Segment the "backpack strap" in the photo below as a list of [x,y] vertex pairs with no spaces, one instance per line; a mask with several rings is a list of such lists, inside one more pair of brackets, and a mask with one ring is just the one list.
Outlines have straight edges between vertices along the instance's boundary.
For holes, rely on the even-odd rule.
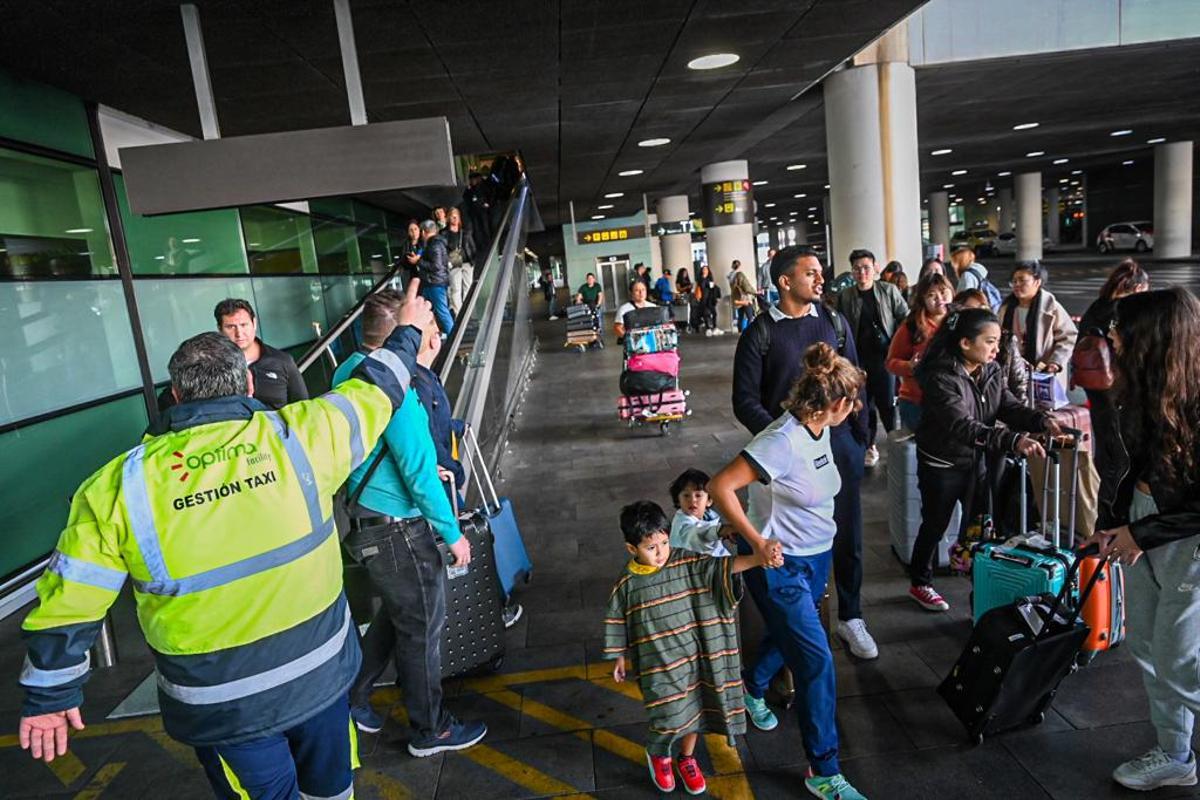
[[829,314],[831,322],[834,328],[837,339],[837,351],[839,355],[845,356],[845,352],[848,336],[846,322],[844,316],[835,310],[823,305],[825,311]]
[[379,452],[373,459],[362,479],[352,494],[348,496],[347,507],[352,509],[356,506],[367,484],[381,463],[388,451],[387,444],[381,441]]

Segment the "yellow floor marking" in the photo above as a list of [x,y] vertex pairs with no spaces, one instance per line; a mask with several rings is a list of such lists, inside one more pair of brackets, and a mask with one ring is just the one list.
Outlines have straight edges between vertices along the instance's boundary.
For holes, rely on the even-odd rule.
[[149,737],[154,741],[173,758],[183,765],[200,769],[201,765],[195,755],[195,751],[189,746],[183,744],[173,739],[163,731],[148,732]]
[[72,751],[68,750],[64,755],[58,756],[51,762],[47,764],[48,769],[56,776],[63,786],[70,786],[87,771],[86,767]]
[[744,772],[744,767],[737,749],[728,745],[726,736],[715,734],[705,734],[705,741],[714,771],[718,774],[707,780],[709,793],[722,800],[752,800],[754,793]]
[[529,683],[571,679],[586,679],[586,669],[584,665],[551,668],[464,679],[462,687],[462,691],[489,692],[507,688],[511,686]]
[[381,772],[371,769],[360,769],[355,776],[356,791],[366,788],[376,789],[383,800],[410,800],[413,796],[407,786],[399,781]]
[[642,693],[636,679],[632,680],[627,680],[621,683],[615,682],[610,675],[605,678],[591,680],[590,682],[600,687],[623,695],[639,703],[643,701]]
[[562,782],[487,745],[480,744],[460,752],[461,755],[498,774],[508,780],[529,790],[542,795],[567,795],[578,798],[589,798],[590,795],[582,794],[574,787]]
[[642,746],[607,730],[597,729],[589,722],[576,718],[511,691],[491,692],[484,696],[523,713],[561,730],[570,731],[583,741],[591,740],[597,745],[619,756],[639,764],[644,761],[644,750]]
[[107,764],[100,768],[86,787],[74,796],[74,800],[94,800],[100,796],[126,765],[121,761]]

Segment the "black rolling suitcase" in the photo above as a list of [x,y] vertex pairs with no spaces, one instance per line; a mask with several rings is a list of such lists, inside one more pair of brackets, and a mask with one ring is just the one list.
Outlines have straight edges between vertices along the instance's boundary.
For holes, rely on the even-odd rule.
[[1095,575],[1086,585],[1077,604],[1068,602],[1084,555],[1095,554],[1094,544],[1078,554],[1057,597],[1046,595],[1025,598],[989,610],[980,617],[964,650],[950,674],[938,687],[938,692],[967,729],[968,738],[978,744],[987,736],[1024,725],[1039,723],[1051,703],[1061,681],[1073,668],[1090,629],[1079,619],[1081,609],[1096,584]]
[[442,678],[449,678],[482,669],[499,669],[505,650],[503,611],[504,597],[494,553],[493,536],[486,518],[479,511],[458,515],[456,487],[451,492],[460,529],[471,545],[471,562],[464,568],[451,564],[448,547],[439,541],[447,574],[446,591],[446,620],[442,637]]

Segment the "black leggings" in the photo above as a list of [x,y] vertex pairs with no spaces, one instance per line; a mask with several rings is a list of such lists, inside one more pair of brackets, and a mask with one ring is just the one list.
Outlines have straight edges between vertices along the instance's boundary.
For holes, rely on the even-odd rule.
[[982,466],[977,463],[971,468],[939,468],[927,465],[918,455],[918,484],[921,500],[921,524],[913,549],[910,567],[910,577],[912,586],[924,586],[932,583],[933,563],[939,542],[944,536],[953,514],[955,502],[960,502],[963,508],[961,533],[970,520],[978,488],[982,486]]

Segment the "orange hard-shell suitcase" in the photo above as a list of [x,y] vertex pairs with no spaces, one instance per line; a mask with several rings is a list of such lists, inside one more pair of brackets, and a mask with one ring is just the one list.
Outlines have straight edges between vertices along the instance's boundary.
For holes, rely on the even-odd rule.
[[1122,565],[1116,561],[1109,561],[1098,556],[1085,557],[1080,568],[1079,581],[1081,586],[1086,585],[1096,571],[1100,569],[1101,575],[1096,584],[1095,589],[1085,600],[1080,616],[1089,628],[1090,632],[1081,649],[1089,658],[1102,651],[1114,648],[1124,640],[1126,633],[1125,622],[1124,580]]

